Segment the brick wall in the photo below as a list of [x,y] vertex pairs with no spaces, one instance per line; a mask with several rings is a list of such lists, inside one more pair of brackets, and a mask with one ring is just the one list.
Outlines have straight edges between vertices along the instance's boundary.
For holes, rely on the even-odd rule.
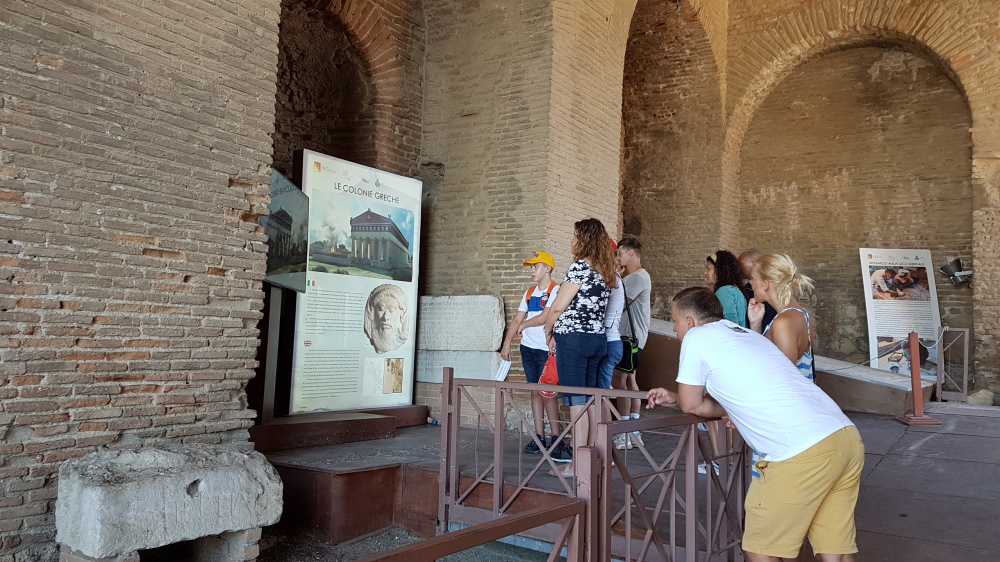
[[[351,142],[379,167],[425,180],[423,294],[499,294],[510,312],[529,280],[520,262],[534,249],[554,252],[559,279],[568,263],[571,222],[596,215],[617,235],[619,220],[650,247],[645,256],[660,302],[678,287],[700,282],[703,255],[720,245],[741,243],[740,189],[788,181],[794,165],[769,169],[757,138],[791,111],[767,108],[783,99],[785,79],[842,49],[883,41],[902,43],[953,79],[971,114],[971,180],[955,184],[971,191],[971,245],[978,283],[972,298],[979,375],[998,373],[1000,246],[996,233],[1000,205],[1000,61],[994,46],[1000,25],[994,1],[796,0],[641,2],[591,2],[506,0],[494,3],[336,0],[321,3],[333,17],[314,41],[362,71],[347,99],[364,104],[364,133]],[[0,562],[52,557],[52,502],[58,461],[101,447],[165,441],[245,442],[248,417],[243,389],[255,366],[265,239],[254,223],[266,204],[274,127],[280,3],[240,0],[219,4],[173,0],[151,3],[11,0],[0,12],[0,230],[0,478]],[[895,92],[921,104],[933,91],[904,87],[900,73]],[[417,385],[418,401],[434,402],[437,385]],[[812,182],[832,198],[839,184],[818,176]],[[956,96],[941,91],[952,115]],[[304,53],[285,59],[308,66]],[[624,178],[621,215],[616,189]],[[968,310],[959,295],[954,309]]]
[[[728,71],[728,58],[727,54],[728,40],[728,29],[729,7],[728,2],[722,2],[715,0],[690,0],[690,9],[687,5],[689,0],[682,0],[674,6],[674,12],[680,14],[687,10],[693,9],[701,23],[708,38],[716,64],[718,76],[724,77],[718,81],[721,98],[725,100],[727,83],[724,78]],[[652,2],[656,0],[642,0],[637,7],[637,11],[641,9],[643,4]]]
[[550,12],[542,2],[481,3],[471,7],[467,2],[456,0],[427,4],[427,44],[423,166],[426,176],[424,218],[425,253],[423,261],[422,294],[498,294],[509,298],[508,307],[530,281],[523,270],[524,255],[544,243],[547,134],[550,84]]
[[644,245],[643,264],[653,279],[654,316],[664,318],[669,315],[669,300],[680,288],[703,283],[705,256],[718,248],[720,228],[722,125],[723,112],[718,70],[710,41],[699,15],[684,1],[679,8],[672,2],[639,2],[630,29],[624,68],[624,165],[622,181],[624,232],[637,237]]
[[551,91],[547,193],[546,241],[556,259],[568,264],[572,260],[570,248],[574,222],[591,217],[601,219],[611,236],[618,237],[620,213],[618,206],[622,96],[622,73],[626,39],[633,11],[631,3],[606,0],[587,2],[555,0],[553,4]]
[[[508,319],[515,313],[517,304],[531,280],[522,263],[534,250],[550,251],[558,262],[554,278],[560,281],[569,262],[573,222],[592,216],[602,219],[612,236],[619,234],[617,202],[622,60],[632,5],[608,0],[594,3],[565,2],[543,3],[518,1],[470,5],[465,2],[437,2],[426,6],[428,30],[423,165],[425,185],[424,229],[426,246],[421,287],[422,294],[497,294],[504,298]],[[418,398],[437,408],[439,385],[418,385]],[[524,380],[516,351],[511,380]]]
[[55,557],[53,511],[58,463],[100,448],[168,442],[246,443],[250,417],[243,389],[255,365],[265,246],[255,218],[266,210],[273,118],[278,2],[238,1],[221,3],[170,1],[138,5],[133,2],[61,2],[33,0],[4,2],[0,8],[0,226],[0,544],[0,561],[45,560]]
[[[518,300],[532,280],[522,263],[534,250],[545,249],[547,138],[550,88],[551,12],[543,2],[469,3],[459,0],[435,2],[427,5],[427,55],[425,65],[424,143],[421,158],[425,197],[423,212],[424,252],[422,256],[421,294],[438,295],[490,294],[503,297],[509,319],[516,310]],[[439,408],[440,384],[417,383],[417,402]],[[557,258],[557,278],[561,280],[567,264]],[[509,376],[524,379],[518,360]]]
[[[818,321],[821,354],[860,362],[868,358],[868,339],[858,247],[930,248],[935,266],[945,263],[946,254],[972,258],[971,117],[961,92],[937,63],[908,51],[874,47],[862,47],[830,53],[800,66],[772,91],[758,110],[744,139],[739,189],[741,198],[737,235],[743,247],[789,252],[803,272],[817,281],[814,297],[808,301]],[[967,287],[956,287],[934,271],[944,326],[972,328],[972,291]]]

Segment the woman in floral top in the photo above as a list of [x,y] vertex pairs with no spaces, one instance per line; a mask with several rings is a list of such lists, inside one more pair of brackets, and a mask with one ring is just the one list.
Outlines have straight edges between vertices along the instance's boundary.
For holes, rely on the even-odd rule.
[[[575,223],[572,251],[576,260],[570,267],[547,317],[545,330],[551,349],[557,349],[556,360],[561,385],[594,388],[598,386],[598,365],[607,352],[604,322],[606,309],[612,287],[616,287],[615,257],[608,242],[609,236],[603,224],[598,219],[590,218]],[[583,411],[589,396],[563,393],[564,404],[570,407],[571,419],[579,418],[574,429],[574,446],[586,445],[589,437],[589,418]]]

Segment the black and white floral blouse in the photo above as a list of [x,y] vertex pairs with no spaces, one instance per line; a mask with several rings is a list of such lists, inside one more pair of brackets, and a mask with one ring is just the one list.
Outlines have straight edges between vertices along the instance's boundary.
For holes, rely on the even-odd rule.
[[553,330],[557,334],[580,333],[601,334],[605,333],[604,321],[607,304],[610,296],[610,290],[607,286],[604,277],[592,268],[586,260],[577,260],[569,267],[566,277],[566,281],[581,286],[567,308],[555,323]]

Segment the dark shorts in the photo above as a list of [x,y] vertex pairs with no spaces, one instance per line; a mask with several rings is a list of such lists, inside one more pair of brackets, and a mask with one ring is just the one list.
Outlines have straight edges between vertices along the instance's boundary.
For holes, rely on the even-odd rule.
[[541,350],[520,345],[520,350],[523,367],[525,374],[528,383],[538,383],[548,357],[548,350]]
[[[636,351],[635,358],[636,370],[630,373],[622,371],[618,371],[626,374],[633,374],[637,371],[640,364],[640,359],[643,349],[644,348],[640,348]],[[624,357],[624,343],[623,348],[622,357]],[[617,365],[617,361],[615,364]]]
[[[575,332],[567,334],[555,334],[556,348],[556,357],[560,382],[562,386],[597,388],[598,380],[598,369],[600,362],[608,353],[607,340],[605,334],[592,334]],[[566,406],[584,405],[590,396],[563,393],[563,401]]]

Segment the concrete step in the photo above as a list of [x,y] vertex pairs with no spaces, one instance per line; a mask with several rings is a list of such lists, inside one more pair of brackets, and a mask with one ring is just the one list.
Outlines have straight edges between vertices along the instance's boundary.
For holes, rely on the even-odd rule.
[[255,449],[262,452],[391,438],[397,428],[426,424],[429,407],[414,405],[367,409],[355,411],[305,414],[276,418],[268,423],[250,428],[250,440],[254,443]]

